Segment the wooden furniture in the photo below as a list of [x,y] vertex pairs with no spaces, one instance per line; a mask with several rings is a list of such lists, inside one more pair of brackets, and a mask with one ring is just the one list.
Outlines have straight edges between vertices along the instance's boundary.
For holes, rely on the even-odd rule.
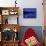
[[2,46],[2,42],[0,40],[0,46]]
[[[13,31],[14,33],[19,32],[20,29],[20,26],[19,26],[18,16],[19,16],[19,7],[0,7],[0,32],[1,32],[1,38],[0,39],[2,40],[0,41],[0,46],[18,46],[18,42],[19,42],[19,40],[16,40],[15,38],[11,39],[7,41],[7,40],[4,40],[2,36],[5,31],[9,30],[11,32]],[[13,20],[8,21],[9,17],[15,17],[16,18],[16,20],[13,18]],[[12,24],[12,22],[11,21],[16,22]],[[10,24],[9,22],[11,22]],[[6,33],[8,35],[7,32]],[[15,39],[15,40],[12,39]],[[13,30],[11,31],[11,30]],[[13,20],[14,20],[14,21]],[[10,36],[11,37],[11,36]],[[15,37],[15,36],[14,37]]]
[[5,41],[4,43],[3,41],[3,46],[18,46],[18,41]]
[[[8,16],[13,16],[11,17],[15,16],[13,17],[17,16],[18,17],[19,15],[19,7],[14,8],[16,7],[0,7],[0,14],[1,20],[1,24],[5,24],[8,23]],[[17,19],[18,19],[18,18],[17,18]]]

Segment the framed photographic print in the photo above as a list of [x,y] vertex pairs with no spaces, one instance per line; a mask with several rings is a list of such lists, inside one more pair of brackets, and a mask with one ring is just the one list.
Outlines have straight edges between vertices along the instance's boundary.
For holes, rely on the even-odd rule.
[[9,10],[2,10],[2,15],[9,15]]
[[38,9],[34,8],[23,8],[23,17],[26,18],[36,18],[37,14],[37,11],[36,10]]
[[10,15],[14,15],[14,11],[13,13],[11,10]]
[[8,14],[12,15],[16,15],[18,12],[14,10],[10,10],[10,13]]

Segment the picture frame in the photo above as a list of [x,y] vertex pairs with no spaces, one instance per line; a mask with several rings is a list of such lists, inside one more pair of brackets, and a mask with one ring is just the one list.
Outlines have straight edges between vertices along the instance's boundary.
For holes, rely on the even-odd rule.
[[9,10],[2,10],[2,15],[9,15]]
[[9,13],[11,15],[16,15],[18,12],[14,10],[10,10]]
[[23,8],[23,18],[36,18],[37,14],[37,9],[35,8]]

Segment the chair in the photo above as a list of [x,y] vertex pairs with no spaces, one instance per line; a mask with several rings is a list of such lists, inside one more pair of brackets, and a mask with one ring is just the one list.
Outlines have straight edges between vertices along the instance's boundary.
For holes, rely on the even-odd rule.
[[25,33],[23,38],[22,39],[21,46],[27,46],[26,42],[24,41],[27,39],[33,36],[36,38],[38,42],[37,43],[35,46],[41,46],[41,45],[38,39],[37,39],[37,35],[36,34],[32,28],[31,28],[27,29],[27,31]]

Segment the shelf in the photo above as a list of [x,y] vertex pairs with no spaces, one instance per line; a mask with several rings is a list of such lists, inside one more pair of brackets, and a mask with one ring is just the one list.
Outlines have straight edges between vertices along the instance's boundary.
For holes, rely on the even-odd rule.
[[2,24],[7,24],[5,23],[10,24],[18,24],[19,23],[18,20],[18,16],[2,16]]
[[[0,15],[1,16],[0,19],[2,19],[0,20],[1,22],[0,24],[12,24],[12,23],[14,24],[18,24],[18,16],[19,16],[19,7],[0,7]],[[14,21],[15,23],[13,23],[13,20],[11,18],[9,22],[9,15],[11,17],[14,16],[16,18],[15,21]],[[17,16],[17,17],[16,16]],[[12,21],[11,20],[12,20]],[[11,22],[10,22],[11,21]]]
[[[1,24],[0,24],[0,31],[1,33],[0,34],[1,39],[0,39],[0,46],[18,46],[18,42],[20,41],[18,40],[18,33],[20,31],[20,26],[19,27],[18,16],[19,16],[19,7],[0,7],[0,22]],[[13,21],[14,21],[14,24]],[[4,36],[7,35],[7,36]],[[16,39],[14,40],[14,39]],[[10,17],[11,17],[11,18]],[[15,19],[16,18],[16,19]],[[6,31],[6,32],[5,32]],[[13,31],[13,32],[12,31]],[[6,33],[6,34],[5,33]],[[5,35],[4,34],[5,34]],[[6,37],[7,37],[7,38]],[[6,38],[6,39],[5,38]],[[17,40],[17,41],[16,41]]]
[[16,28],[17,32],[20,30],[20,26],[18,24],[14,25],[16,24],[0,24],[1,30],[1,31],[6,28],[12,29],[14,31]]
[[11,9],[9,10],[14,9],[18,9],[20,7],[0,7],[0,10],[4,10],[9,9],[7,10]]
[[18,40],[14,40],[16,41],[9,40],[11,41],[2,41],[5,43],[13,43],[14,42],[15,43],[20,41]]
[[4,41],[6,42],[2,41],[0,42],[0,46],[18,46],[18,43],[20,42],[16,41]]
[[20,7],[0,7],[0,14],[8,16],[6,15],[17,15],[18,17],[19,13],[19,10],[18,12],[19,8]]
[[3,44],[3,46],[18,46],[18,42],[16,40],[15,42],[13,41],[11,42],[2,42]]

